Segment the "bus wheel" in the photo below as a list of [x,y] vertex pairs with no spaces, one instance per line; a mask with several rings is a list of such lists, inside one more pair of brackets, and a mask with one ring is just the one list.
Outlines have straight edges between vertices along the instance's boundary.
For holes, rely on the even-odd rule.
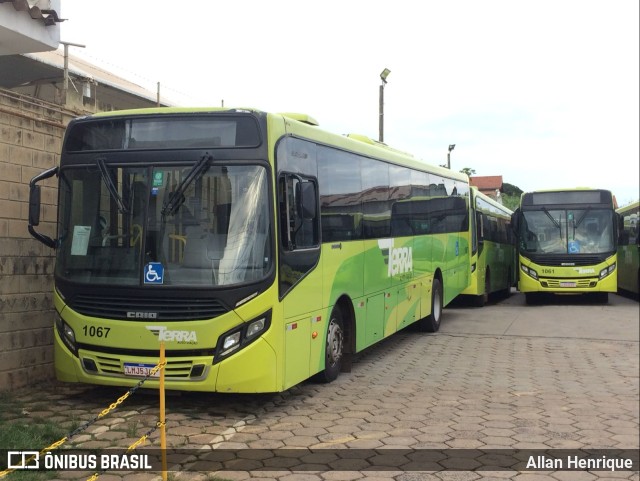
[[441,321],[443,308],[443,295],[441,282],[438,278],[434,278],[432,289],[432,310],[430,315],[418,321],[418,326],[421,331],[428,332],[437,332],[439,329]]
[[475,307],[482,307],[489,302],[490,282],[490,275],[488,269],[485,276],[484,291],[482,295],[476,296],[475,301]]
[[609,299],[609,295],[608,292],[598,292],[592,294],[592,299],[597,303],[603,304],[607,304]]
[[537,292],[529,292],[525,293],[525,300],[527,305],[539,305],[541,302],[541,294]]
[[325,359],[325,368],[320,374],[320,379],[324,382],[331,382],[337,378],[341,370],[344,348],[344,327],[341,309],[336,306],[332,311],[327,332]]
[[510,267],[508,271],[507,283],[503,291],[502,292],[502,297],[505,299],[509,298],[511,294],[511,290],[512,280],[511,282],[512,272]]

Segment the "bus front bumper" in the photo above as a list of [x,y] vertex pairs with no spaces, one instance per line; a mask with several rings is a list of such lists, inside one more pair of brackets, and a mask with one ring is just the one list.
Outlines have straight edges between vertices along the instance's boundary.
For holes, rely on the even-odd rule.
[[[234,355],[214,365],[212,356],[178,357],[174,356],[168,357],[165,372],[165,385],[167,389],[184,391],[233,392],[253,393],[278,391],[276,375],[276,353],[267,341],[261,338]],[[137,385],[158,362],[158,358],[96,352],[80,349],[77,356],[72,353],[62,341],[55,329],[54,351],[56,379],[63,382],[131,387]],[[159,379],[157,374],[144,382],[144,388],[159,388]]]
[[592,269],[596,274],[588,277],[581,277],[565,275],[561,272],[552,276],[545,277],[545,275],[538,272],[542,272],[545,268],[540,268],[536,266],[521,264],[518,285],[518,289],[522,292],[545,292],[563,294],[578,294],[592,292],[617,292],[617,273],[616,264],[602,267],[598,270]]

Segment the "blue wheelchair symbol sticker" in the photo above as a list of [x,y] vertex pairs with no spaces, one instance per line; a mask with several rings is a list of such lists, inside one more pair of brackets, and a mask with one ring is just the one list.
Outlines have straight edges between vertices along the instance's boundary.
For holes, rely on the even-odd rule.
[[163,284],[164,267],[161,263],[157,262],[151,262],[146,265],[144,269],[144,284]]
[[580,253],[580,243],[577,241],[569,241],[568,249],[570,254],[575,254]]

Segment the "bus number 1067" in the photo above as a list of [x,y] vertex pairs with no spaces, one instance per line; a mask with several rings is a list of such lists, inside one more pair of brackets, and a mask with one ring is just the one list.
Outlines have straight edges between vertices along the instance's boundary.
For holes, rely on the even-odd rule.
[[83,326],[83,331],[85,336],[103,338],[107,338],[111,328],[105,327],[87,326]]

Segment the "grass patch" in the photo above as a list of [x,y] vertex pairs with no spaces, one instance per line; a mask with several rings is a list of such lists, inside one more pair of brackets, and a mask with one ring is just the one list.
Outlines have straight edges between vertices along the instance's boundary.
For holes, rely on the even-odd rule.
[[[0,393],[0,449],[15,450],[40,450],[65,436],[67,432],[57,423],[38,418],[30,418],[22,414],[24,407],[19,403],[8,393]],[[55,472],[14,471],[6,478],[12,481],[37,481],[51,479],[57,476]],[[6,466],[4,459],[1,466]]]
[[131,438],[137,437],[136,436],[139,422],[138,420],[134,420],[127,423],[127,435]]

